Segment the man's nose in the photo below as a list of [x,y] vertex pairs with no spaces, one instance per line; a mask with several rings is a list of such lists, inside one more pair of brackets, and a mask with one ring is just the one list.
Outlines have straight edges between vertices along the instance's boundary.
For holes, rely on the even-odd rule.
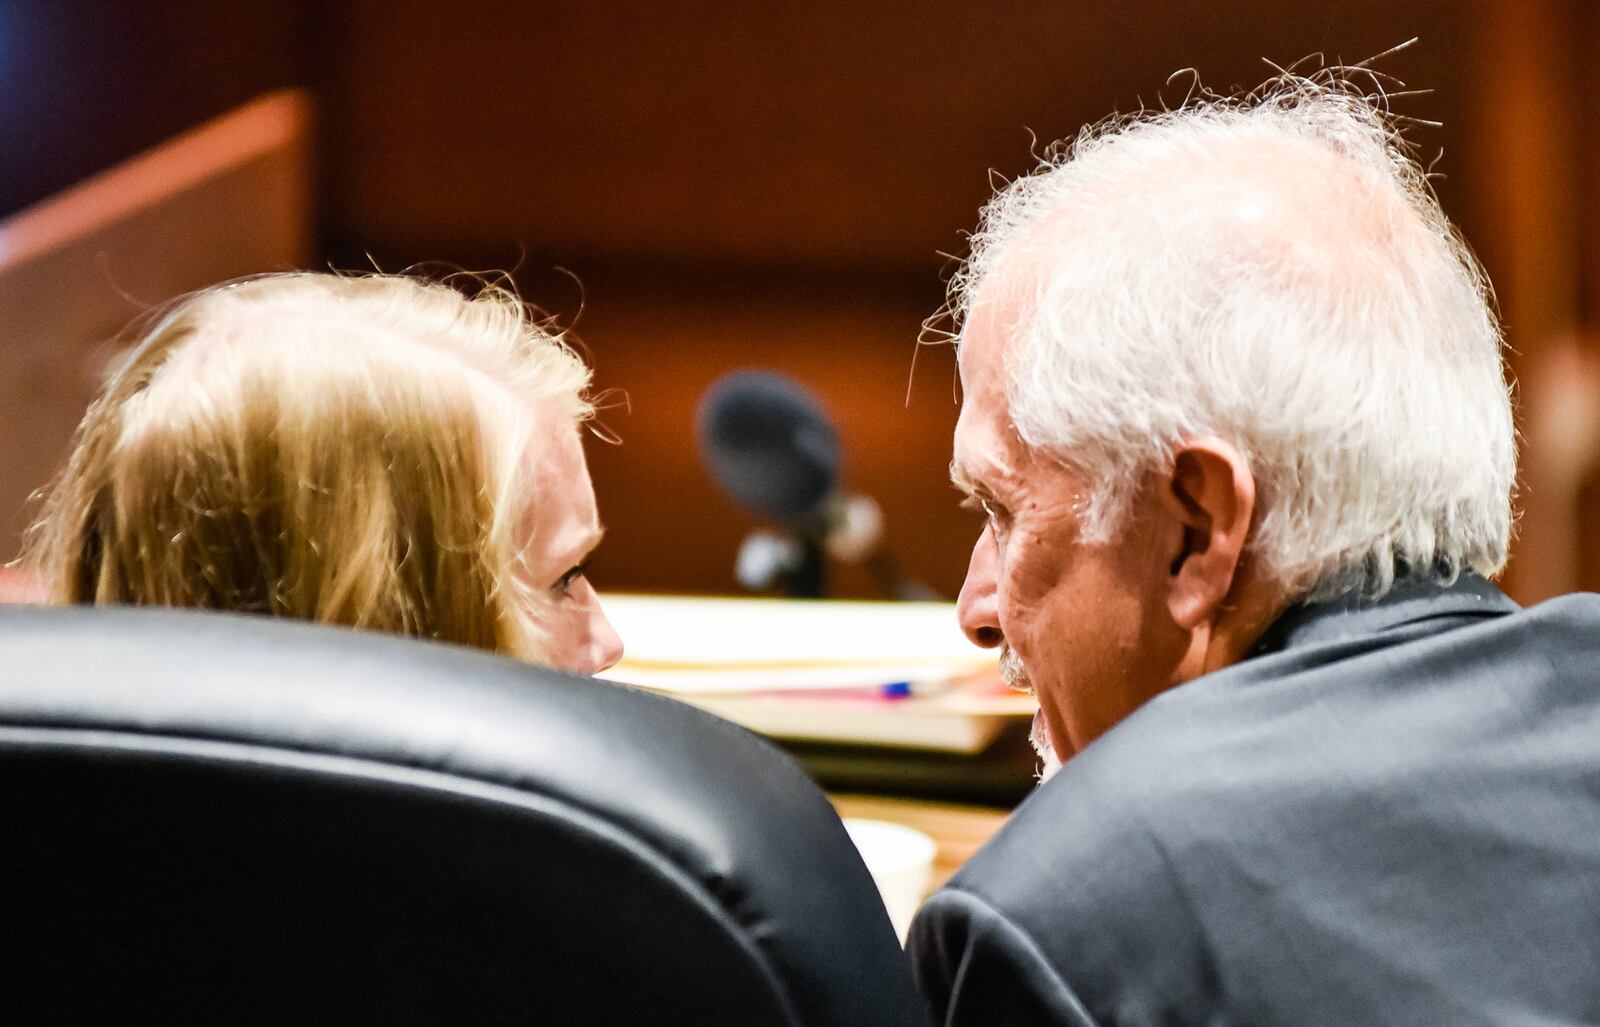
[[965,579],[958,600],[958,617],[963,630],[971,641],[980,647],[991,648],[999,646],[1004,640],[998,617],[997,587],[998,549],[990,528],[985,526],[974,547]]

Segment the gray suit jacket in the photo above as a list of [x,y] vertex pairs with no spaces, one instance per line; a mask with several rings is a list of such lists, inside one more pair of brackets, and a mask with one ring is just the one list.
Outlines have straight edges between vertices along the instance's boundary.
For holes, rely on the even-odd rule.
[[1377,604],[1339,603],[1295,607],[1271,628],[1248,661],[1165,692],[1066,764],[919,914],[910,938],[918,980],[938,1022],[952,1025],[1111,1024],[1447,1025],[1600,1023],[1600,596],[1570,596],[1524,611],[1481,578],[1466,577],[1452,587],[1407,580]]

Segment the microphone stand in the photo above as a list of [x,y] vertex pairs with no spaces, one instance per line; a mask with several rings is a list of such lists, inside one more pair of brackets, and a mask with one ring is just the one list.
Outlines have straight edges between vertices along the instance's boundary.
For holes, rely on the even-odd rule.
[[741,586],[752,592],[764,592],[776,586],[786,598],[819,599],[826,596],[827,570],[827,552],[823,536],[816,532],[785,531],[779,534],[765,529],[757,529],[746,536],[739,550],[735,567],[735,576]]
[[783,581],[784,594],[791,599],[820,599],[826,596],[827,563],[825,546],[821,537],[813,533],[805,533],[798,537],[800,552],[799,562]]
[[815,530],[789,530],[778,534],[762,528],[749,533],[741,545],[736,562],[735,575],[741,585],[751,592],[762,592],[777,587],[786,598],[803,599],[826,598],[829,555],[865,567],[885,598],[904,601],[938,601],[945,598],[925,584],[906,575],[881,541],[875,540],[868,545],[845,552],[830,550],[826,533]]

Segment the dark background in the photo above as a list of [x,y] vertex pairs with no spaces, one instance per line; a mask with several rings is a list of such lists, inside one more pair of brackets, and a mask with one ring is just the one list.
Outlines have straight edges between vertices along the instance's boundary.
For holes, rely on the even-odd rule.
[[[709,381],[730,369],[760,365],[793,374],[822,396],[842,428],[850,483],[882,501],[894,550],[913,571],[953,597],[974,530],[944,478],[956,409],[949,347],[915,348],[921,322],[941,305],[943,276],[990,189],[990,168],[1010,177],[1033,167],[1032,149],[1112,113],[1182,99],[1194,67],[1211,88],[1229,92],[1309,55],[1355,63],[1417,36],[1420,42],[1376,66],[1428,94],[1395,99],[1399,112],[1443,126],[1416,125],[1411,138],[1442,175],[1436,188],[1497,279],[1520,360],[1551,334],[1593,322],[1587,167],[1595,162],[1586,116],[1594,91],[1582,59],[1596,33],[1587,3],[1537,0],[1342,0],[1338,2],[910,2],[712,3],[333,0],[323,3],[0,3],[0,218],[272,88],[306,88],[317,108],[317,259],[325,264],[398,270],[423,261],[476,270],[512,269],[527,297],[576,326],[604,388],[624,389],[629,400],[603,417],[624,444],[589,449],[609,539],[595,570],[602,588],[730,591],[733,550],[751,522],[716,493],[692,453],[692,405]],[[866,593],[866,580],[845,572],[844,592]]]

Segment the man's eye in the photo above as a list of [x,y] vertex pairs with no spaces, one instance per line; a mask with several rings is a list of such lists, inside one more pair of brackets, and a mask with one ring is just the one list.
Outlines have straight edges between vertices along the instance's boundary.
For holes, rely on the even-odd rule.
[[1001,515],[998,505],[992,500],[986,497],[978,496],[969,496],[961,502],[960,506],[964,510],[982,514],[992,520],[999,519]]
[[991,496],[980,494],[969,494],[961,503],[962,509],[981,514],[987,520],[989,529],[998,536],[1008,528],[1009,516],[1002,505]]
[[993,499],[986,497],[977,497],[976,506],[987,519],[991,527],[998,530],[1008,523],[1008,515],[1003,507]]

